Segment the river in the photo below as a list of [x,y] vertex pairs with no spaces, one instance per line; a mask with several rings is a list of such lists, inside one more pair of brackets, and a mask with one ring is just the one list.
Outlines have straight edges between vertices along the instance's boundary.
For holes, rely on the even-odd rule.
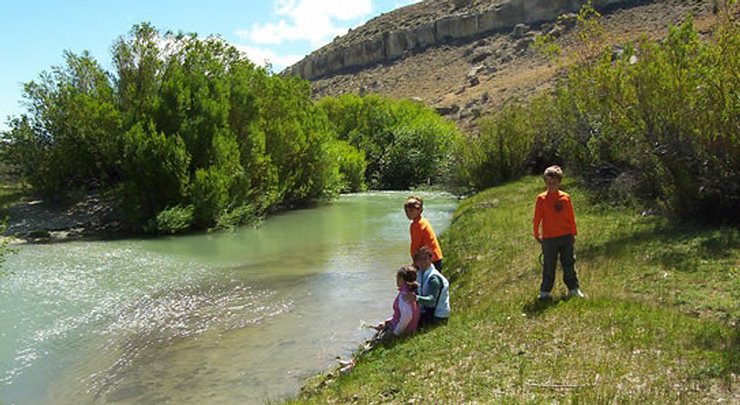
[[[15,246],[5,259],[0,276],[0,404],[110,404],[185,403],[254,404],[274,401],[296,394],[305,379],[334,365],[338,356],[346,358],[373,332],[362,325],[376,322],[392,314],[396,268],[409,262],[408,222],[401,207],[407,192],[374,192],[344,195],[332,203],[316,208],[293,211],[269,217],[257,228],[245,227],[232,231],[163,238],[108,241],[75,241],[63,243]],[[440,234],[448,225],[457,200],[445,193],[420,193],[425,199],[425,213]]]

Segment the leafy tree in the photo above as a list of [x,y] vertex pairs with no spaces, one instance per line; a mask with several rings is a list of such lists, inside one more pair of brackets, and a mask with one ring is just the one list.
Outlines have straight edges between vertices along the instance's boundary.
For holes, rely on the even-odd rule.
[[453,124],[446,121],[429,108],[419,103],[405,100],[393,100],[374,95],[362,97],[351,95],[344,95],[338,98],[328,97],[319,101],[318,105],[325,111],[339,139],[345,141],[364,152],[367,163],[365,174],[365,183],[377,189],[406,188],[421,184],[444,181],[444,173],[449,172],[451,144],[460,135]]
[[14,160],[22,169],[23,173],[37,192],[53,199],[61,199],[74,190],[105,186],[118,181],[120,162],[117,158],[121,149],[121,117],[114,105],[113,92],[107,75],[87,52],[80,56],[65,51],[66,65],[53,68],[51,73],[41,73],[39,80],[30,82],[23,86],[29,113],[11,121],[11,131],[5,134],[6,157]]
[[124,159],[123,171],[126,179],[122,184],[123,198],[123,206],[126,216],[135,227],[143,226],[160,212],[169,207],[173,207],[182,203],[186,195],[189,183],[188,167],[190,162],[190,157],[186,150],[184,143],[179,136],[168,136],[161,132],[157,132],[152,123],[145,127],[140,123],[135,125],[125,134]]

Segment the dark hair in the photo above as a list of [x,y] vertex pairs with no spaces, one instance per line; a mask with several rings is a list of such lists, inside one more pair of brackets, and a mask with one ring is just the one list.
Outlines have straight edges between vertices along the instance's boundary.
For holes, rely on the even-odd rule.
[[400,277],[405,282],[408,287],[412,292],[416,292],[419,287],[419,285],[416,280],[417,280],[417,271],[415,267],[410,265],[407,265],[400,268],[397,272],[397,277]]
[[433,257],[433,253],[429,247],[425,245],[421,247],[414,253],[413,257],[414,261],[418,259],[417,258],[421,259],[421,257],[427,257],[425,256]]

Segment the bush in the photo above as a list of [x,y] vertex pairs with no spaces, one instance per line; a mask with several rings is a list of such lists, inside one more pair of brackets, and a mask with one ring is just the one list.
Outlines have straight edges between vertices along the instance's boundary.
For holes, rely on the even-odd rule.
[[460,135],[455,126],[438,115],[430,108],[419,103],[406,100],[393,100],[374,95],[362,97],[351,95],[344,95],[338,98],[327,97],[319,101],[318,105],[325,111],[339,139],[347,142],[364,153],[367,162],[363,181],[372,188],[387,189],[404,189],[417,185],[447,181],[446,175],[449,171],[451,146]]
[[527,105],[517,102],[513,102],[494,115],[481,120],[479,136],[463,140],[456,145],[458,160],[459,175],[466,186],[475,189],[482,189],[503,183],[520,177],[528,173],[532,165],[531,156],[535,135],[540,129],[532,119],[536,104]]
[[[737,220],[740,206],[740,146],[737,136],[740,130],[740,104],[736,96],[740,91],[736,56],[740,50],[737,24],[725,23],[716,31],[713,41],[701,42],[690,19],[677,27],[672,27],[664,43],[656,44],[643,39],[636,47],[629,46],[621,59],[612,62],[610,52],[606,51],[594,63],[576,68],[560,86],[554,99],[560,114],[552,119],[567,123],[565,129],[567,136],[560,153],[571,167],[588,178],[605,167],[613,167],[618,172],[640,173],[638,189],[648,201],[652,201],[680,219]],[[637,57],[637,63],[630,62],[634,53]]]
[[184,207],[179,205],[173,207],[167,208],[159,212],[155,218],[149,220],[143,228],[145,232],[155,234],[174,234],[189,229],[193,222],[194,216],[194,207],[190,205]]
[[254,224],[258,222],[259,218],[253,206],[249,205],[242,205],[232,210],[224,212],[218,219],[214,228],[212,229],[232,229],[237,226],[250,223]]
[[135,228],[141,228],[149,219],[154,217],[166,207],[176,206],[184,200],[189,182],[188,169],[190,159],[185,149],[183,141],[177,136],[168,137],[164,134],[157,132],[151,124],[147,130],[141,124],[137,124],[125,134],[123,172],[126,180],[123,184],[123,210],[130,224]]
[[336,149],[336,155],[339,160],[339,172],[341,176],[341,192],[355,192],[364,191],[367,187],[365,181],[365,175],[367,164],[365,157],[365,153],[351,145],[346,141],[338,140],[333,144]]

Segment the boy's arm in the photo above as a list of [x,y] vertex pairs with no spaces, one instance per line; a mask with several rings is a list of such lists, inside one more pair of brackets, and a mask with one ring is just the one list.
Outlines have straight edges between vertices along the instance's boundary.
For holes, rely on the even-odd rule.
[[575,220],[574,209],[572,203],[572,202],[569,197],[568,201],[569,211],[569,219],[571,227],[573,231],[574,238],[577,234],[577,230]]
[[431,247],[433,243],[432,242],[436,239],[436,235],[430,223],[427,221],[424,225],[421,230],[422,240],[422,245]]
[[535,209],[533,220],[533,234],[535,239],[541,242],[540,231],[540,224],[542,220],[543,216],[543,203],[542,199],[538,197],[536,200]]
[[418,222],[415,222],[410,225],[410,237],[411,241],[410,246],[410,254],[413,259],[414,254],[419,250],[422,244],[419,226]]
[[429,308],[435,307],[437,303],[439,293],[441,292],[442,284],[440,278],[435,276],[431,276],[427,282],[428,284],[428,295],[417,295],[417,301],[419,304]]

